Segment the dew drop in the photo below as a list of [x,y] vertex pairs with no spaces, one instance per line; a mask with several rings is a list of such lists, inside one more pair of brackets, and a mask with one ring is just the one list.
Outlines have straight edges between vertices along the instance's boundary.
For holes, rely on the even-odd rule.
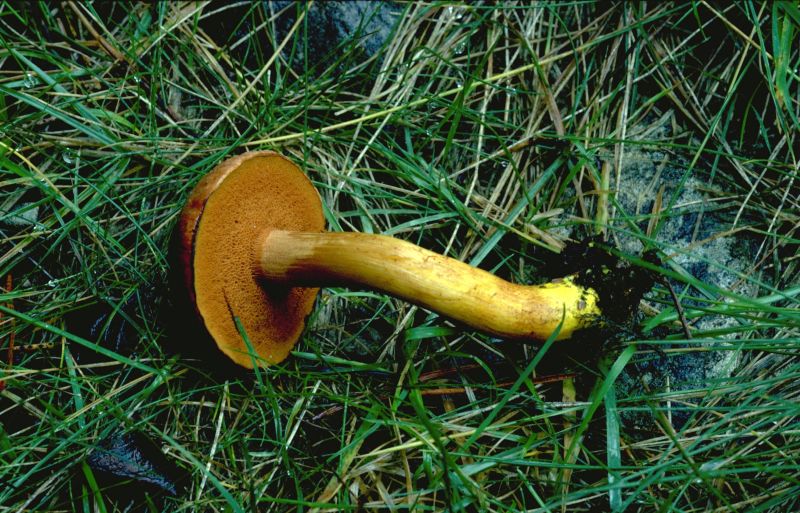
[[72,164],[76,162],[79,158],[79,154],[69,148],[62,153],[62,157],[63,161],[67,164]]
[[24,87],[29,88],[35,87],[38,83],[38,80],[33,73],[28,72],[27,74],[26,72],[23,82]]
[[464,9],[454,6],[448,6],[446,11],[447,15],[451,19],[456,22],[462,21],[464,17]]
[[700,467],[701,472],[709,472],[716,471],[724,465],[724,461],[712,461],[703,463]]

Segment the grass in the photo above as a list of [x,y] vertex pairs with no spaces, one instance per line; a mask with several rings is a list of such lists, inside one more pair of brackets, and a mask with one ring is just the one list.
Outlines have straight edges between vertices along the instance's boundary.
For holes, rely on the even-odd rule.
[[[369,19],[336,43],[316,44],[327,4],[195,3],[5,3],[0,6],[0,340],[3,363],[0,403],[0,511],[283,511],[287,510],[544,511],[793,511],[799,509],[800,283],[798,269],[800,81],[800,10],[795,3],[698,3],[401,4],[396,22],[379,41]],[[601,232],[621,257],[643,267],[642,249],[655,249],[665,262],[635,321],[591,346],[505,343],[459,327],[416,307],[372,292],[330,288],[323,293],[294,356],[249,378],[224,380],[207,375],[208,364],[175,354],[181,338],[170,330],[168,241],[181,205],[192,186],[218,162],[245,149],[276,149],[300,163],[322,193],[329,229],[392,234],[524,283],[544,280],[566,244]],[[174,496],[134,483],[107,483],[87,461],[95,446],[117,432],[145,436],[185,478]],[[689,381],[683,368],[728,363],[728,371]],[[684,224],[692,235],[674,236]]]

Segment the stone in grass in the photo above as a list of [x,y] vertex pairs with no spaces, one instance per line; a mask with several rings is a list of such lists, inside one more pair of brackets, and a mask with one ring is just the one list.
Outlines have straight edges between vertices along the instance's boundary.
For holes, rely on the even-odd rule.
[[143,503],[147,495],[152,496],[167,494],[174,496],[181,493],[185,476],[175,464],[169,460],[151,440],[139,433],[112,433],[108,438],[101,440],[87,458],[87,463],[94,472],[100,486],[105,490],[110,491],[112,496],[119,504],[128,503]]
[[[663,152],[646,150],[629,145],[626,149],[616,199],[627,215],[642,219],[637,225],[646,232],[658,195],[662,198],[661,228],[654,234],[659,247],[666,249],[667,257],[682,270],[699,280],[725,290],[748,296],[756,293],[753,284],[738,277],[737,272],[746,273],[754,264],[745,256],[753,253],[747,240],[724,234],[730,227],[715,211],[722,204],[709,202],[711,196],[722,197],[716,185],[697,171],[686,173],[687,163]],[[715,386],[731,376],[738,364],[739,354],[736,350],[706,350],[699,341],[697,351],[665,353],[661,345],[630,363],[617,382],[618,399],[621,406],[632,405],[633,409],[622,408],[622,422],[632,431],[653,429],[653,422],[645,399],[661,393],[673,398],[671,402],[652,402],[654,406],[663,409],[670,405],[665,414],[676,430],[684,425],[693,413],[697,398],[681,399],[683,393]],[[731,317],[708,315],[690,321],[692,332],[735,327],[737,320]],[[616,229],[614,236],[619,247],[626,252],[639,255],[643,248],[640,239]],[[668,137],[666,124],[649,129],[648,140]],[[680,297],[686,285],[671,280],[672,287]],[[682,333],[681,326],[668,326],[668,332]],[[675,200],[671,210],[664,212],[673,195]],[[689,301],[681,303],[684,309],[693,305]],[[696,295],[697,291],[690,289],[688,294]]]
[[15,211],[10,211],[0,210],[0,226],[11,228],[23,228],[33,226],[37,224],[38,220],[39,207],[31,204],[24,204]]
[[[296,56],[299,63],[307,56],[308,60],[305,67],[322,69],[340,57],[348,48],[337,51],[338,46],[352,41],[365,58],[373,57],[379,51],[389,37],[404,7],[396,2],[378,2],[358,0],[356,1],[336,1],[316,2],[310,6],[306,15],[308,27],[313,27],[304,40],[308,47],[306,52],[299,52]],[[276,22],[277,36],[280,41],[288,35],[289,31],[296,20],[298,4],[287,0],[280,0],[271,4],[275,13],[287,7],[285,14]]]

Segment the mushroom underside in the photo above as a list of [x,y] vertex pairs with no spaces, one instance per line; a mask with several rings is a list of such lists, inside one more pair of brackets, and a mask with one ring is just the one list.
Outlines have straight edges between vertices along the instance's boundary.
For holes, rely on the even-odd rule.
[[226,174],[209,192],[200,212],[191,243],[191,284],[196,310],[211,338],[219,349],[238,365],[249,368],[277,363],[285,359],[301,334],[318,292],[317,288],[291,287],[259,283],[253,274],[254,243],[274,229],[315,232],[324,230],[324,218],[318,193],[305,175],[291,162],[276,154],[260,152],[245,157],[232,169],[224,163],[217,168]]

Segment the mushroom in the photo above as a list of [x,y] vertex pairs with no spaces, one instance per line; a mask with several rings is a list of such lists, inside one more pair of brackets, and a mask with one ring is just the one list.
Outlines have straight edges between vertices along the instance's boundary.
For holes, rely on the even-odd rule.
[[237,365],[248,368],[278,363],[286,358],[301,334],[320,287],[327,286],[364,287],[393,295],[480,330],[503,338],[545,340],[560,327],[557,339],[567,339],[577,330],[598,324],[601,316],[598,293],[568,277],[541,285],[529,286],[511,283],[460,261],[431,252],[406,241],[382,235],[325,232],[324,214],[319,194],[304,173],[288,159],[271,151],[249,152],[222,162],[196,185],[182,211],[177,228],[177,265],[186,298],[217,348]]

